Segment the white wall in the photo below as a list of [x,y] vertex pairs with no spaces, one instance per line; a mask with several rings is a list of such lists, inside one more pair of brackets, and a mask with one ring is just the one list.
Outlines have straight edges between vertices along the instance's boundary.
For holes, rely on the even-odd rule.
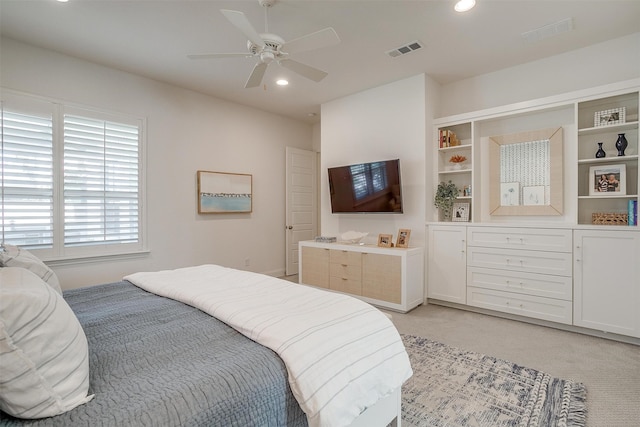
[[[70,102],[147,118],[147,224],[150,255],[130,259],[86,264],[61,265],[53,267],[65,288],[116,281],[127,273],[210,263],[278,275],[285,271],[285,146],[312,150],[312,126],[287,118],[214,98],[120,71],[2,38],[0,58],[0,85],[6,88]],[[196,170],[244,173],[253,174],[253,213],[233,215],[197,215]],[[250,258],[250,267],[245,267],[245,258]]]
[[441,91],[442,100],[437,117],[443,117],[521,102],[599,86],[640,77],[640,32],[631,35],[562,54],[442,86]]
[[[352,230],[370,233],[367,239],[367,243],[375,243],[379,233],[394,234],[394,242],[399,228],[408,228],[412,230],[410,246],[424,246],[425,192],[425,133],[430,126],[431,119],[427,117],[427,87],[429,78],[423,74],[412,77],[322,104],[320,189],[321,199],[321,229],[323,235],[334,236]],[[328,167],[400,158],[404,207],[404,214],[331,214],[327,172]]]

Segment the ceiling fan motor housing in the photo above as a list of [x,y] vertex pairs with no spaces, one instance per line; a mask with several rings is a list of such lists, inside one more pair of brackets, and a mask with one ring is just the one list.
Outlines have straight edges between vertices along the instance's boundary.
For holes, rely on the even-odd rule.
[[247,43],[247,47],[249,51],[252,55],[258,55],[263,52],[272,52],[276,56],[280,53],[280,49],[284,43],[284,40],[276,34],[266,33],[261,33],[260,36],[265,44],[264,48],[255,44],[249,40]]

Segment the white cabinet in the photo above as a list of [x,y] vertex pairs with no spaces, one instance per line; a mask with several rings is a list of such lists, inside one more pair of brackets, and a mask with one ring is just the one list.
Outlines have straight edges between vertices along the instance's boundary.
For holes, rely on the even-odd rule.
[[429,225],[428,233],[429,237],[427,275],[428,279],[427,294],[428,298],[462,304],[466,304],[466,226]]
[[571,230],[562,229],[493,227],[468,227],[467,264],[467,305],[566,324],[572,324],[572,255],[571,251],[572,235]]
[[364,245],[354,245],[308,241],[301,241],[299,245],[299,283],[324,288],[352,295],[374,305],[403,312],[407,312],[424,302],[424,252],[422,248],[386,248]]
[[575,230],[574,238],[574,325],[636,337],[640,337],[640,232]]

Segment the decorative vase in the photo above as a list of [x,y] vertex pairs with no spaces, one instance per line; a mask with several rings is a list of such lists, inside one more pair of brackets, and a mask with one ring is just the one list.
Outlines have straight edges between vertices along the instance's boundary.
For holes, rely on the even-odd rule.
[[624,150],[627,148],[628,144],[624,133],[620,133],[622,134],[618,134],[618,138],[615,144],[615,146],[618,151],[618,156],[625,156]]
[[442,215],[443,215],[442,219],[444,222],[448,222],[452,221],[452,206],[450,207],[443,207],[442,210]]
[[598,142],[598,149],[594,156],[597,158],[602,158],[606,157],[606,153],[603,149],[602,146],[603,146],[603,142]]

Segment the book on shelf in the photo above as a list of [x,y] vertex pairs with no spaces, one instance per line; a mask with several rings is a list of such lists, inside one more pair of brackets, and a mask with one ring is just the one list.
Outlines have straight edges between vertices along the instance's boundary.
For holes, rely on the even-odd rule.
[[637,217],[638,213],[638,201],[636,200],[629,200],[628,203],[628,225],[632,226],[636,226],[638,225],[638,221]]
[[446,148],[455,146],[460,145],[460,141],[458,140],[456,135],[453,131],[440,129],[439,132],[439,148]]

